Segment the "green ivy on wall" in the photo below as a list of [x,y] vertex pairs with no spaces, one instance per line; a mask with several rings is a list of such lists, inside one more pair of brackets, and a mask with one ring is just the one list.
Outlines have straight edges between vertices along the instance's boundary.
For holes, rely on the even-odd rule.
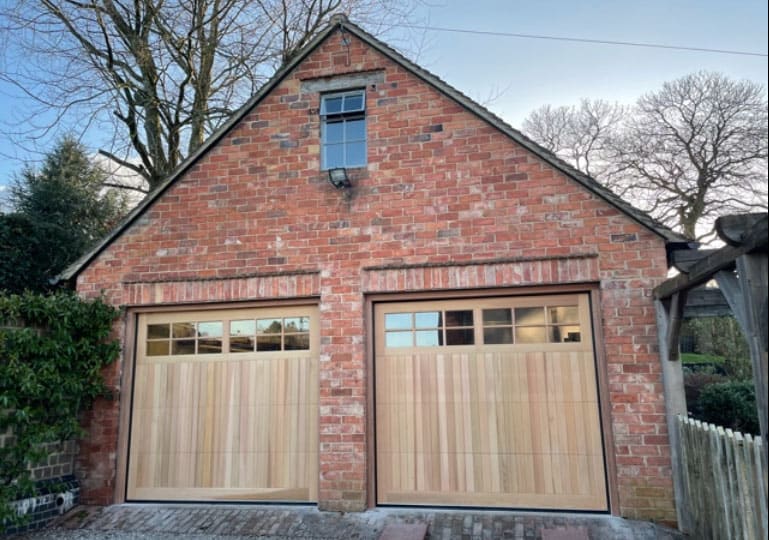
[[17,522],[18,517],[9,502],[34,495],[34,484],[29,471],[30,467],[47,460],[51,442],[66,440],[80,435],[79,413],[90,406],[96,397],[110,395],[101,375],[103,368],[117,358],[120,344],[109,336],[119,311],[100,300],[84,301],[70,291],[49,295],[32,294],[12,295],[0,293],[0,437],[5,437],[7,443],[0,446],[0,533],[4,523]]

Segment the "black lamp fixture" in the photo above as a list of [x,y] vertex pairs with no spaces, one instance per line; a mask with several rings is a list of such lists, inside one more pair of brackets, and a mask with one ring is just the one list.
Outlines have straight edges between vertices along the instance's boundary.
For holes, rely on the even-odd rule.
[[351,184],[348,173],[346,168],[340,167],[342,168],[333,168],[328,170],[329,181],[336,189],[350,188]]

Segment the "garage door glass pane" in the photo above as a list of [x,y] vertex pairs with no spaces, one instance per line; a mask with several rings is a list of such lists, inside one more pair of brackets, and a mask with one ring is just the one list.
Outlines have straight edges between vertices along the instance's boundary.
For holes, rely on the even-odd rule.
[[173,325],[172,336],[175,338],[194,337],[196,334],[195,323],[186,323],[174,323]]
[[296,334],[294,335],[284,335],[284,350],[309,350],[309,334]]
[[147,341],[147,356],[164,356],[169,354],[169,341]]
[[257,319],[257,332],[260,334],[281,334],[282,324],[281,319]]
[[546,329],[545,327],[519,327],[515,329],[515,343],[547,343]]
[[255,330],[256,328],[254,320],[235,320],[230,322],[230,335],[233,336],[251,336],[255,335]]
[[264,336],[257,336],[257,351],[281,351],[281,335],[266,335]]
[[[471,329],[446,329],[446,344],[451,346],[466,345],[470,345],[474,344],[474,331]],[[447,314],[447,320],[448,318],[448,312]]]
[[222,337],[223,333],[223,323],[219,321],[213,322],[202,322],[198,323],[198,335],[201,337],[208,337],[213,338],[218,337]]
[[486,326],[497,326],[512,325],[512,318],[511,309],[483,309],[483,324]]
[[561,307],[549,307],[550,317],[550,322],[554,324],[560,324],[569,323],[574,324],[579,322],[577,306],[565,306]]
[[415,315],[415,328],[437,328],[441,327],[441,312],[416,312]]
[[385,338],[386,346],[391,348],[408,347],[413,347],[413,336],[412,332],[408,331],[409,332],[387,332]]
[[543,307],[528,307],[524,308],[515,308],[515,325],[528,325],[545,324],[545,312]]
[[412,325],[411,313],[390,313],[385,315],[385,330],[392,330],[411,329]]
[[513,344],[512,328],[498,327],[500,328],[484,328],[484,344]]
[[309,332],[309,317],[296,317],[294,318],[284,318],[284,332]]
[[217,354],[222,352],[222,339],[200,339],[198,343],[198,354]]
[[170,337],[170,324],[151,324],[147,326],[147,339],[167,338],[166,339]]
[[251,337],[232,336],[230,339],[230,352],[253,352],[255,347],[255,339]]
[[445,311],[446,325],[448,327],[473,326],[473,310],[461,310],[459,311]]
[[551,329],[551,341],[556,343],[571,342],[581,342],[580,326],[553,326]]
[[195,339],[185,339],[183,340],[174,340],[172,343],[172,355],[182,355],[195,354]]
[[421,330],[416,332],[416,345],[422,347],[429,347],[438,346],[442,345],[441,332],[440,330]]

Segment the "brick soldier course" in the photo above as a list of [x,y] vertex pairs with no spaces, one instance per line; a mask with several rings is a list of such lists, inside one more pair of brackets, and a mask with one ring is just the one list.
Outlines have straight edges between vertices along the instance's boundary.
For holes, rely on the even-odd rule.
[[[103,295],[114,305],[148,306],[308,298],[317,298],[321,313],[319,508],[330,510],[364,510],[370,501],[368,420],[366,296],[375,293],[465,290],[571,284],[595,284],[599,291],[597,347],[605,360],[611,432],[604,432],[617,497],[611,509],[624,517],[671,522],[675,520],[664,403],[651,290],[667,276],[666,245],[685,240],[606,192],[592,180],[565,165],[476,104],[348,22],[338,18],[152,196],[109,239],[64,274],[84,297]],[[320,165],[319,89],[364,83],[366,96],[367,166],[350,170],[353,186],[343,192],[333,188]],[[121,378],[134,359],[123,357],[107,371],[108,382],[117,392],[117,400],[100,400],[84,420],[88,433],[80,448],[79,469],[83,501],[101,505],[115,503],[120,408],[131,388],[121,388]],[[132,338],[129,321],[121,320],[115,329],[126,344]]]

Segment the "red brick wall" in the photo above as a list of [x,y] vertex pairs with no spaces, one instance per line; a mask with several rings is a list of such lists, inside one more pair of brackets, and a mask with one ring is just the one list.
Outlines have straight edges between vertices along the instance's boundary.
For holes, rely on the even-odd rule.
[[[608,367],[613,427],[621,513],[632,518],[674,520],[669,458],[651,291],[667,274],[662,240],[554,169],[469,112],[350,35],[349,51],[334,33],[78,277],[78,291],[89,296],[104,290],[114,304],[144,304],[234,300],[319,295],[321,312],[321,450],[320,507],[355,511],[366,506],[366,357],[363,309],[365,293],[381,291],[495,287],[592,281],[600,283],[604,346]],[[300,92],[302,80],[366,70],[383,70],[385,82],[367,86],[368,168],[352,170],[353,188],[346,194],[331,187],[319,169],[319,94]],[[115,471],[116,403],[104,403],[91,415],[90,442],[83,447],[86,495],[93,502],[108,502]],[[373,269],[396,264],[414,267],[402,270]]]

